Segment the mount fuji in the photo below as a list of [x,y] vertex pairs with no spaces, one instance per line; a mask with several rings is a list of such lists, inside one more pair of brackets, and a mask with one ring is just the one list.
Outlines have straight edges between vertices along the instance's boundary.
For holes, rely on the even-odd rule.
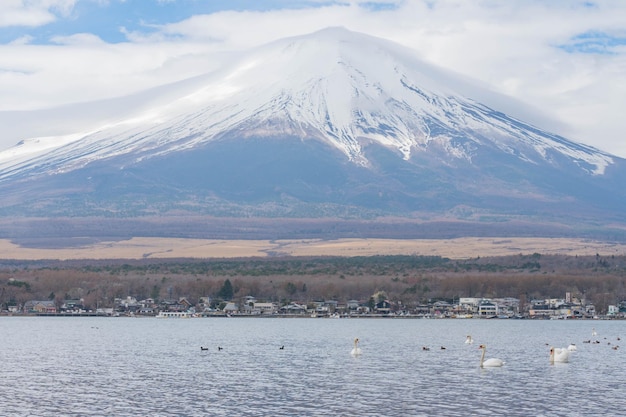
[[0,218],[172,218],[307,219],[348,219],[352,221],[392,218],[423,222],[434,221],[468,222],[479,225],[519,222],[538,225],[602,227],[626,222],[625,160],[594,148],[574,142],[513,116],[517,104],[464,77],[420,61],[413,51],[381,39],[339,28],[330,28],[309,35],[285,39],[230,57],[215,72],[137,95],[120,116],[78,128],[70,134],[25,139],[0,154]]

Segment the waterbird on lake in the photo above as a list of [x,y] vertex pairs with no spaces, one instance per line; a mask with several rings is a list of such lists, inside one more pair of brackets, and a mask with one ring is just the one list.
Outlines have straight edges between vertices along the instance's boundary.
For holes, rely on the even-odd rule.
[[280,350],[284,350],[284,345],[283,345],[278,349]]
[[568,346],[567,350],[571,352],[577,351],[577,349],[576,345],[572,343]]
[[471,335],[467,335],[465,342],[465,344],[472,344],[473,342],[472,336]]
[[224,349],[220,346],[218,346],[218,351],[220,351]]
[[496,358],[491,358],[486,360],[484,359],[486,351],[486,345],[482,344],[479,347],[482,351],[480,362],[480,366],[481,368],[488,367],[499,367],[503,366],[505,362],[500,359]]
[[613,346],[612,347],[613,350],[618,350],[619,346],[617,345]]
[[208,347],[202,347],[201,345],[200,349],[201,347],[201,351],[207,351],[208,349]]
[[354,341],[354,346],[350,353],[353,356],[358,356],[362,354],[362,351],[360,347],[358,346],[359,342],[359,338],[355,338]]
[[428,351],[431,349],[429,347],[423,346],[422,349],[424,351]]
[[596,332],[595,328],[592,328],[592,336],[597,336],[597,332]]
[[555,348],[551,347],[550,350],[550,364],[559,363],[565,363],[569,362],[569,352],[567,349],[563,348]]
[[441,347],[440,349],[442,350],[446,350],[446,347],[442,346]]

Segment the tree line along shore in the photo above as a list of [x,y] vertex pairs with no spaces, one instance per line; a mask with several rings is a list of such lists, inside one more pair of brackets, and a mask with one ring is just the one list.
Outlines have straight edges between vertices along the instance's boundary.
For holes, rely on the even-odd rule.
[[[7,312],[32,300],[48,300],[60,309],[67,300],[80,300],[84,309],[94,311],[99,308],[114,308],[117,300],[131,297],[137,300],[151,299],[159,302],[184,299],[192,305],[211,298],[215,307],[223,306],[230,300],[241,300],[248,296],[263,302],[274,303],[279,308],[293,303],[307,306],[325,300],[333,300],[344,305],[349,301],[370,305],[375,294],[395,305],[412,309],[440,301],[452,304],[462,298],[516,298],[526,310],[532,300],[561,298],[566,294],[592,305],[598,314],[608,314],[610,306],[620,305],[626,298],[626,256],[580,256],[534,254],[497,257],[481,257],[461,260],[435,256],[296,257],[222,259],[106,260],[58,261],[0,261],[0,311]],[[231,288],[225,292],[226,281]]]

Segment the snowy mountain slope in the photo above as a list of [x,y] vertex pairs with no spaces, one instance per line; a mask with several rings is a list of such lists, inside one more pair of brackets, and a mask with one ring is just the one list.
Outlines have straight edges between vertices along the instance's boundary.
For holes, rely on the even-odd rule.
[[[600,175],[614,158],[595,149],[570,142],[506,116],[450,90],[447,83],[459,85],[464,82],[418,61],[406,51],[380,40],[338,28],[331,28],[309,36],[281,41],[251,52],[233,65],[198,81],[203,83],[196,91],[150,109],[113,125],[98,127],[96,132],[77,133],[69,147],[57,138],[47,139],[47,143],[55,141],[60,147],[33,160],[14,158],[27,144],[0,153],[2,176],[35,165],[55,166],[57,171],[66,171],[94,160],[134,152],[150,155],[190,148],[230,131],[245,131],[246,135],[268,134],[272,136],[287,134],[299,137],[318,136],[339,149],[352,161],[366,165],[360,143],[363,138],[396,149],[407,160],[414,153],[436,144],[447,149],[450,157],[472,160],[471,142],[479,146],[487,140],[504,152],[515,154],[520,158],[537,163],[546,161],[548,151],[555,151],[579,162],[582,168]],[[451,138],[461,135],[467,139],[465,147],[452,143]]]
[[167,100],[158,97],[119,118],[72,135],[28,140],[0,154],[0,189],[7,197],[6,208],[48,199],[36,207],[61,214],[78,206],[123,211],[136,204],[151,212],[165,212],[174,208],[215,213],[306,216],[350,214],[354,215],[409,214],[425,210],[456,214],[461,206],[473,213],[542,215],[555,216],[576,204],[583,216],[613,213],[626,199],[620,185],[626,177],[626,161],[588,146],[578,144],[506,114],[479,100],[495,95],[467,80],[419,61],[412,52],[383,40],[333,27],[310,35],[278,41],[245,53],[211,73],[190,81],[177,91],[168,88]]

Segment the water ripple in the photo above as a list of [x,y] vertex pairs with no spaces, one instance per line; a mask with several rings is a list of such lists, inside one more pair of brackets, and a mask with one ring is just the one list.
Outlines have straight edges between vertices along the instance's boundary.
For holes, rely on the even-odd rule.
[[[558,416],[621,415],[625,404],[622,383],[626,378],[623,351],[611,349],[609,343],[625,333],[621,322],[475,320],[442,320],[208,319],[179,320],[76,318],[4,318],[0,318],[0,397],[0,414],[14,416],[233,416],[467,416],[471,415]],[[576,342],[578,349],[567,364],[549,365],[548,346],[564,346]],[[507,362],[502,368],[480,369],[478,343],[487,343],[487,356],[497,356]],[[592,326],[603,336],[601,344],[583,344]],[[355,358],[349,355],[353,337],[360,337],[363,355]],[[463,344],[467,333],[477,341],[472,345]]]

